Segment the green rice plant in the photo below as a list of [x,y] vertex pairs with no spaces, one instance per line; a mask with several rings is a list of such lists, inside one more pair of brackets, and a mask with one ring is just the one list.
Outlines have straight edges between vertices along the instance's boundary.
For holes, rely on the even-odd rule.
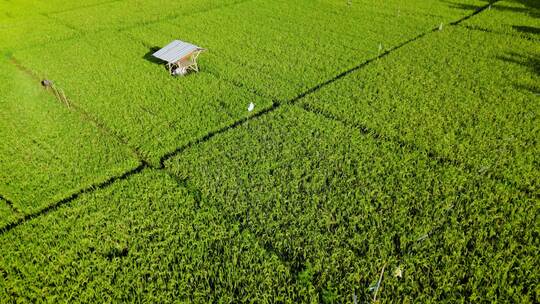
[[12,209],[8,204],[9,203],[1,198],[0,199],[0,227],[1,227],[17,219],[21,216],[18,212]]
[[50,43],[51,42],[76,36],[76,32],[61,24],[43,16],[39,15],[30,15],[32,16],[18,17],[0,17],[0,52],[12,51],[17,49]]
[[193,42],[206,47],[211,51],[200,59],[210,72],[254,91],[261,95],[282,101],[286,101],[340,73],[372,58],[377,56],[377,46],[381,41],[389,47],[393,47],[435,27],[439,23],[428,16],[423,19],[405,17],[391,18],[384,14],[350,14],[337,10],[330,5],[301,3],[250,1],[233,6],[201,13],[190,16],[183,16],[148,26],[131,28],[127,33],[132,37],[148,45],[159,45],[176,37]]
[[[379,279],[383,264],[392,270],[403,266],[403,280],[387,274],[377,297],[384,301],[399,299],[420,299],[424,302],[457,301],[461,299],[475,299],[472,295],[495,301],[524,301],[535,297],[534,282],[539,277],[530,275],[538,261],[530,260],[538,246],[533,220],[540,210],[537,202],[502,184],[454,166],[443,165],[422,152],[371,136],[298,108],[287,106],[211,139],[185,151],[166,163],[166,168],[197,191],[208,205],[219,209],[221,214],[250,232],[266,247],[272,248],[296,272],[297,284],[316,289],[320,301],[348,302],[356,295],[362,301],[374,297],[368,288]],[[475,272],[469,272],[473,261],[480,261],[484,264],[474,264]],[[489,273],[496,266],[500,272]],[[478,284],[483,279],[491,284]],[[512,234],[512,228],[521,232]],[[513,293],[512,288],[523,292]],[[521,269],[515,273],[512,267]]]
[[[0,60],[0,91],[0,170],[0,195],[11,201],[17,209],[26,214],[39,211],[81,189],[138,166],[138,162],[132,153],[113,138],[100,131],[96,126],[82,120],[81,116],[69,110],[44,89],[26,73],[16,68],[14,64]],[[10,217],[5,218],[2,211],[1,223],[10,222]]]
[[382,12],[388,15],[398,16],[402,17],[404,16],[426,18],[438,18],[438,22],[447,21],[453,21],[461,18],[465,15],[472,13],[476,10],[486,5],[487,1],[475,0],[467,0],[447,1],[439,0],[431,1],[417,0],[401,1],[397,0],[383,1],[355,0],[354,4],[350,6],[346,5],[343,1],[337,0],[324,0],[323,2],[333,7],[337,10],[344,11],[348,11],[353,14],[362,14],[366,12]]
[[210,10],[244,1],[246,0],[161,0],[154,1],[134,0],[124,0],[111,2],[95,6],[51,14],[51,17],[83,32],[91,32],[116,29],[151,23],[163,19],[193,14],[201,11]]
[[142,302],[162,303],[177,301],[195,303],[224,302],[272,302],[293,303],[305,301],[289,270],[274,253],[266,250],[252,234],[235,223],[226,221],[219,209],[195,199],[187,189],[179,185],[176,180],[161,172],[147,170],[108,187],[85,195],[70,203],[5,233],[0,236],[0,298],[8,302],[42,301],[53,302]]
[[[203,71],[183,78],[171,77],[162,64],[147,59],[151,50],[142,44],[115,33],[101,33],[84,37],[76,41],[66,41],[14,53],[15,57],[40,77],[53,80],[62,89],[74,104],[100,121],[115,134],[127,142],[132,149],[139,150],[144,158],[156,165],[162,156],[211,132],[227,126],[270,106],[272,102],[256,95],[240,90],[235,86],[216,77]],[[257,105],[256,111],[248,113],[247,108],[251,101]],[[120,48],[109,47],[118,44],[124,45]]]
[[477,173],[495,177],[533,193],[538,193],[540,177],[538,168],[540,147],[537,139],[540,135],[539,121],[540,107],[536,86],[540,79],[538,73],[534,70],[535,60],[540,54],[536,42],[505,35],[497,35],[453,27],[426,37],[399,50],[373,64],[326,87],[302,101],[305,106],[316,112],[321,112],[360,128],[365,128],[384,137],[404,142],[471,169]]
[[25,17],[62,11],[75,10],[86,7],[97,6],[105,4],[110,2],[114,2],[116,0],[94,0],[74,1],[52,0],[45,1],[25,0],[18,0],[16,1],[4,1],[0,2],[0,17],[5,17],[9,18],[14,17]]

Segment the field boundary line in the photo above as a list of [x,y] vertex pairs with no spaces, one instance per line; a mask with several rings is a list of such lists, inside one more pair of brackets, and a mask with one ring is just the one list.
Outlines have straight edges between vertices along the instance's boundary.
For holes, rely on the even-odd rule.
[[469,19],[481,13],[485,10],[489,8],[491,8],[492,5],[500,1],[501,0],[490,0],[486,5],[482,6],[477,9],[472,13],[461,18],[453,22],[450,22],[449,24],[454,26],[460,24],[460,23]]
[[358,70],[389,55],[393,52],[407,45],[420,39],[433,32],[439,31],[439,27],[435,27],[430,30],[422,33],[399,44],[386,50],[377,56],[369,59],[351,68],[344,71],[325,81],[318,84],[299,94],[295,97],[287,101],[282,102],[278,101],[274,102],[272,106],[253,115],[239,120],[230,125],[209,133],[202,137],[178,148],[173,151],[166,154],[160,158],[159,167],[163,168],[166,161],[185,150],[195,145],[206,141],[217,135],[236,128],[246,122],[276,110],[283,104],[294,104],[305,97],[314,93],[326,86],[333,83]]
[[16,205],[12,201],[4,196],[5,195],[0,194],[0,201],[4,201],[7,206],[15,213],[18,214],[22,214],[21,209],[20,211],[18,207],[14,206]]
[[[279,259],[281,263],[289,269],[293,278],[296,278],[298,274],[302,269],[306,262],[304,259],[294,259],[280,252],[269,242],[262,242],[256,238],[255,240],[268,254],[273,255]],[[164,173],[177,182],[179,186],[187,190],[188,194],[194,199],[198,208],[200,208],[202,203],[205,201],[206,197],[205,198],[197,186],[193,185],[189,177],[186,178],[182,178],[175,174],[171,169],[165,168],[151,168],[151,170],[156,170]],[[243,234],[244,230],[253,233],[252,229],[243,224],[241,220],[243,218],[248,218],[244,215],[240,218],[228,215],[224,219],[232,223],[238,223],[239,227],[239,234]]]
[[[385,57],[394,51],[399,49],[431,33],[438,31],[438,27],[420,34],[393,47],[380,54],[357,65],[301,93],[289,101],[281,102],[275,102],[269,107],[258,112],[251,116],[243,118],[229,125],[214,131],[210,132],[206,135],[177,148],[175,150],[164,155],[160,158],[158,167],[151,166],[143,159],[137,158],[140,162],[138,166],[119,175],[108,178],[104,181],[100,182],[79,190],[64,198],[34,213],[27,214],[23,217],[0,228],[0,235],[11,230],[27,221],[48,213],[76,199],[84,194],[91,193],[98,189],[103,189],[120,180],[124,180],[131,176],[139,173],[148,168],[159,170],[165,170],[165,162],[185,150],[193,146],[207,141],[215,136],[236,128],[251,120],[256,119],[268,113],[275,111],[283,105],[293,105],[300,100],[309,95],[314,93],[324,87],[352,73],[381,58]],[[34,72],[21,64],[12,56],[10,61],[21,70],[29,75],[33,78],[39,78]],[[449,24],[456,25],[483,11],[498,0],[482,7],[471,14]],[[246,0],[235,4],[243,3],[251,0]],[[119,141],[124,144],[124,139]],[[82,113],[77,112],[80,116]]]
[[140,163],[138,166],[113,177],[109,177],[102,181],[76,191],[66,197],[35,212],[24,214],[24,216],[0,228],[0,235],[5,233],[28,221],[46,214],[57,209],[62,206],[71,202],[85,194],[91,193],[99,189],[104,189],[116,182],[121,180],[125,180],[134,175],[138,174],[149,166],[145,163]]
[[494,35],[504,36],[508,36],[514,38],[522,39],[531,41],[535,42],[540,41],[540,38],[535,37],[531,36],[523,35],[516,33],[509,33],[500,31],[492,30],[485,28],[477,27],[466,25],[459,24],[458,27],[461,28],[468,30],[473,31],[481,32]]
[[529,189],[492,171],[480,172],[480,169],[475,167],[474,166],[442,155],[432,150],[420,146],[414,143],[406,141],[394,136],[387,136],[363,124],[352,122],[321,109],[316,109],[307,104],[301,104],[297,106],[307,112],[324,117],[326,119],[338,122],[349,128],[358,130],[361,135],[369,136],[375,140],[390,142],[397,144],[400,147],[405,148],[410,151],[416,151],[424,154],[430,159],[442,166],[453,166],[471,173],[477,174],[494,181],[499,182],[511,187],[525,195],[531,198],[540,198],[540,193],[535,193]]
[[[5,201],[8,206],[15,212],[23,216],[3,226],[0,226],[0,235],[3,234],[28,221],[50,212],[65,204],[69,203],[84,194],[92,192],[97,189],[103,189],[119,180],[124,180],[131,176],[139,173],[145,169],[151,167],[144,158],[140,157],[138,150],[135,149],[128,145],[126,141],[107,128],[98,120],[94,118],[89,114],[79,108],[70,101],[70,104],[73,109],[68,108],[67,110],[77,114],[81,119],[81,121],[94,125],[98,130],[106,135],[112,136],[113,139],[118,141],[121,145],[126,146],[134,158],[138,163],[138,165],[118,175],[105,177],[101,181],[95,182],[86,187],[73,190],[73,192],[65,197],[42,208],[35,212],[25,213],[18,209],[11,201],[0,195],[0,200]],[[12,56],[9,61],[18,69],[33,79],[40,81],[38,76],[34,72],[23,65]],[[55,95],[51,90],[47,90],[50,94]]]
[[[67,108],[67,110],[72,112],[78,114],[82,121],[93,125],[103,133],[111,137],[123,145],[126,146],[132,155],[134,157],[140,162],[147,162],[147,160],[143,157],[141,152],[136,148],[131,146],[126,139],[119,135],[115,132],[107,127],[105,123],[101,122],[100,120],[89,113],[80,107],[71,99],[64,94],[65,98],[69,103],[69,107],[64,103],[60,103]],[[19,62],[16,58],[12,56],[9,61],[16,67],[21,71],[25,73],[38,82],[42,80],[34,71],[28,68]],[[52,90],[47,89],[48,93],[53,95],[56,99],[56,96]]]

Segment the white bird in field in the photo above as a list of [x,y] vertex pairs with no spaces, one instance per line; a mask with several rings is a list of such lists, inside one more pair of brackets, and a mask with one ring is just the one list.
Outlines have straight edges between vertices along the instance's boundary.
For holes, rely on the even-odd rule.
[[253,102],[251,102],[248,107],[248,111],[250,112],[253,111],[255,106]]

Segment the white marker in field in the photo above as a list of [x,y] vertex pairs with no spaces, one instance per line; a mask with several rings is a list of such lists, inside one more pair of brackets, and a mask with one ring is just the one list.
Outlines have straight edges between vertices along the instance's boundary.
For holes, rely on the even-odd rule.
[[248,111],[250,112],[254,110],[255,106],[253,102],[251,102],[248,107]]
[[443,24],[442,22],[439,26],[438,30],[441,31],[443,30]]

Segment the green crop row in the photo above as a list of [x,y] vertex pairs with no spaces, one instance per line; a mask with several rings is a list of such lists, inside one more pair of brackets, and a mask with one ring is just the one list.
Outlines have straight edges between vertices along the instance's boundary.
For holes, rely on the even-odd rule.
[[[157,24],[131,30],[126,33],[135,41],[139,41],[147,45],[162,46],[175,39],[183,39],[208,49],[208,52],[203,53],[198,60],[201,71],[210,73],[216,77],[235,84],[242,88],[267,98],[274,98],[279,97],[285,99],[295,95],[299,90],[295,82],[286,80],[287,75],[276,75],[269,64],[260,60],[263,55],[259,50],[259,61],[249,60],[254,57],[255,48],[251,48],[249,53],[243,52],[247,47],[245,46],[235,52],[229,46],[227,53],[221,51],[224,47],[226,37],[220,34],[227,31],[221,27],[205,30],[203,35],[198,35],[192,39],[190,33],[202,31],[201,25],[196,25],[194,29],[191,25],[181,26],[166,23]],[[280,70],[291,65],[283,61],[282,66],[275,68]],[[257,40],[261,38],[253,38]]]
[[421,153],[353,132],[347,127],[294,107],[286,107],[214,138],[168,162],[167,167],[179,176],[175,179],[155,171],[146,171],[79,198],[69,204],[0,235],[0,297],[12,302],[44,300],[50,302],[159,302],[181,301],[199,303],[218,302],[352,302],[355,295],[362,303],[374,295],[369,289],[378,280],[382,267],[386,266],[378,297],[382,301],[452,302],[456,301],[533,302],[539,297],[536,290],[538,233],[534,222],[540,211],[538,205],[503,185],[472,175],[457,168],[441,166]]
[[[249,102],[255,102],[257,111],[272,104],[270,99],[287,100],[349,68],[375,56],[381,42],[389,47],[404,41],[432,27],[430,22],[402,17],[389,20],[385,14],[362,15],[358,13],[344,18],[340,25],[328,31],[324,26],[335,20],[338,12],[322,4],[320,18],[315,22],[312,13],[303,16],[297,5],[284,2],[268,3],[250,1],[229,7],[225,7],[143,27],[136,27],[126,32],[127,36],[113,32],[96,34],[22,50],[14,54],[21,62],[40,76],[54,79],[79,106],[102,121],[119,136],[127,140],[133,148],[140,150],[147,159],[154,163],[162,156],[176,148],[248,115],[246,109]],[[200,62],[203,73],[180,80],[172,78],[158,65],[150,60],[151,46],[160,47],[176,37],[208,48],[209,52],[202,56]],[[100,10],[110,5],[126,5],[123,1],[89,7],[88,10]],[[351,35],[345,35],[351,26],[351,22],[365,26],[356,28]],[[372,22],[353,22],[367,15]],[[84,13],[90,18],[103,16],[97,13]],[[66,11],[66,14],[82,14],[83,10]],[[61,22],[69,23],[67,19],[59,18]],[[283,13],[271,15],[272,10]],[[349,38],[339,40],[342,35]],[[304,39],[297,39],[300,34]]]
[[187,15],[208,10],[214,10],[220,7],[234,4],[246,0],[156,0],[152,1],[138,0],[125,0],[107,3],[103,5],[95,6],[51,14],[52,17],[66,24],[83,32],[92,32],[106,30],[110,30],[141,25],[158,21],[158,20]]
[[121,0],[91,0],[75,1],[53,0],[44,1],[26,0],[19,0],[15,1],[4,1],[0,2],[0,18],[24,17],[35,16],[40,14],[44,14],[63,11],[80,9],[86,7],[103,5],[110,2],[123,1]]
[[46,17],[39,15],[32,15],[32,16],[12,18],[6,17],[7,18],[0,17],[0,55],[5,52],[32,46],[46,44],[51,42],[76,36],[76,32]]
[[[538,245],[538,233],[534,220],[540,212],[538,203],[499,183],[453,166],[444,166],[424,153],[386,141],[376,140],[337,122],[325,119],[297,108],[285,107],[185,151],[165,164],[170,171],[199,191],[204,201],[229,219],[252,233],[264,247],[272,249],[295,271],[297,284],[315,289],[319,294],[319,301],[351,302],[354,293],[363,301],[374,296],[368,289],[379,277],[382,267],[386,265],[384,286],[380,292],[380,300],[403,299],[438,302],[442,301],[479,300],[520,302],[539,298],[534,285],[539,276],[533,272],[539,261],[533,257]],[[399,269],[403,271],[402,279],[393,275]]]
[[176,37],[193,42],[209,49],[209,53],[202,57],[201,61],[208,71],[229,79],[263,95],[283,101],[291,99],[300,93],[326,80],[375,56],[386,49],[408,40],[438,25],[438,21],[426,15],[424,19],[410,18],[406,16],[390,16],[380,13],[348,13],[324,4],[250,1],[241,4],[190,16],[173,19],[154,25],[130,29],[128,33],[133,37],[151,45],[159,45]]
[[186,302],[192,303],[293,302],[302,295],[296,288],[289,268],[280,261],[278,257],[261,246],[253,234],[234,223],[224,221],[220,209],[197,200],[184,188],[166,174],[153,171],[144,171],[107,188],[84,195],[66,206],[30,221],[0,236],[0,297],[4,303],[36,302],[64,303],[77,302],[136,302],[153,303]]
[[436,0],[432,1],[416,0],[401,1],[397,0],[379,1],[375,2],[367,0],[353,0],[349,1],[335,0],[324,0],[323,2],[328,4],[342,11],[348,11],[361,14],[367,11],[376,11],[383,12],[390,15],[411,16],[438,18],[439,22],[448,22],[457,20],[468,14],[472,13],[487,4],[487,1],[477,0],[464,0],[452,1]]
[[470,19],[463,23],[465,26],[476,29],[490,31],[498,33],[516,35],[526,38],[540,39],[540,7],[537,0],[523,0],[521,1],[499,1],[491,6],[492,7],[476,17]]
[[0,198],[0,227],[2,227],[7,224],[11,222],[12,222],[20,217],[20,214],[12,209],[8,204],[9,203],[5,201]]
[[474,169],[478,173],[499,177],[535,193],[540,190],[540,161],[539,126],[540,102],[535,88],[540,79],[534,68],[534,58],[540,55],[536,42],[505,35],[498,35],[458,28],[444,30],[424,38],[397,51],[360,71],[356,72],[308,97],[303,103],[315,111],[319,111],[390,138],[397,138]]
[[[140,150],[144,157],[156,164],[161,156],[205,135],[210,131],[219,129],[269,106],[271,102],[238,89],[233,85],[218,79],[214,76],[203,72],[182,78],[171,77],[162,64],[151,60],[148,54],[151,50],[140,43],[114,33],[102,33],[86,36],[76,41],[67,41],[49,45],[45,48],[34,48],[15,53],[15,57],[41,77],[54,80],[72,101],[85,111],[96,117],[120,137],[126,140],[132,148]],[[247,108],[252,101],[256,106],[255,111],[250,113]],[[122,48],[111,47],[111,45],[122,45]]]
[[[118,175],[136,166],[139,162],[121,144],[98,130],[96,126],[82,121],[80,116],[66,109],[64,105],[41,87],[38,81],[32,81],[30,76],[16,68],[13,64],[0,60],[0,91],[0,139],[0,195],[13,202],[15,208],[25,213],[31,213],[44,208],[78,190],[114,175]],[[10,221],[1,215],[0,225]]]

